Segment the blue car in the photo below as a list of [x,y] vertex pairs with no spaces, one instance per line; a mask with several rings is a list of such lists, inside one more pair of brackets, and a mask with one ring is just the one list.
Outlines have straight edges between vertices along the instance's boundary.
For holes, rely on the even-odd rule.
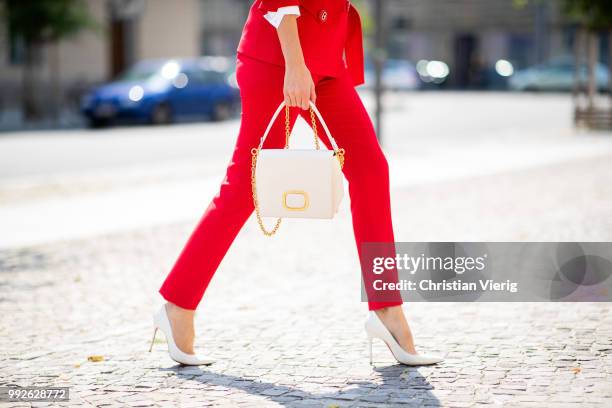
[[214,120],[221,120],[229,118],[237,111],[240,99],[230,59],[222,57],[203,57],[191,59],[150,60],[141,61],[122,74],[116,81],[102,85],[84,96],[81,102],[81,109],[91,127],[99,127],[118,122],[134,122],[158,124],[170,123],[179,120],[205,117]]

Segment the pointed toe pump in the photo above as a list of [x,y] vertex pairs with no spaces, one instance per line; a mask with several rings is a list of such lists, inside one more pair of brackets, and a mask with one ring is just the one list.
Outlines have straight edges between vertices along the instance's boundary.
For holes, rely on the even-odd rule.
[[213,364],[214,360],[203,358],[194,354],[188,354],[179,349],[174,340],[171,325],[167,313],[165,305],[163,305],[158,312],[154,314],[153,318],[154,322],[154,332],[149,351],[150,353],[158,330],[161,330],[164,334],[167,342],[169,355],[171,359],[181,364],[188,365],[208,365]]
[[395,359],[400,363],[412,366],[429,365],[438,363],[444,360],[443,358],[435,355],[417,354],[409,353],[402,348],[374,311],[370,311],[368,318],[365,323],[365,329],[369,340],[370,360],[370,364],[372,364],[372,343],[374,338],[377,338],[383,341],[388,347]]

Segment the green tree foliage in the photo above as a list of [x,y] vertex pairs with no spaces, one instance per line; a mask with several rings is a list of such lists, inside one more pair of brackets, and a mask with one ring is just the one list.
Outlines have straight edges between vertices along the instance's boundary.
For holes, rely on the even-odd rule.
[[34,44],[63,39],[76,34],[83,29],[96,25],[90,16],[84,0],[3,0],[5,18],[12,33],[21,37],[26,44]]
[[568,16],[582,23],[587,27],[594,30],[612,29],[612,0],[564,0],[563,5],[564,10]]
[[[612,0],[561,0],[562,8],[563,12],[571,19],[579,23],[592,30],[597,30],[612,29]],[[521,8],[527,6],[530,2],[541,3],[548,0],[513,0],[514,7]]]
[[42,45],[57,42],[75,35],[83,29],[98,27],[88,12],[87,6],[84,0],[0,0],[2,16],[5,20],[12,37],[20,39],[24,46],[24,72],[22,84],[22,109],[26,119],[32,119],[38,117],[40,112],[37,108],[35,98],[36,86],[33,72],[34,58],[35,51]]

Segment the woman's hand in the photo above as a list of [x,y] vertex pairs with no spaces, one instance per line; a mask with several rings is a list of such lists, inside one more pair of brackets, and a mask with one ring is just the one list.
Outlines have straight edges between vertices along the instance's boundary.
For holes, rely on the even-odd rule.
[[285,103],[290,107],[295,106],[304,109],[309,109],[309,100],[316,101],[315,87],[310,73],[305,63],[299,39],[297,24],[297,16],[293,15],[285,15],[277,30],[285,62],[285,73],[283,91]]
[[296,66],[286,65],[285,72],[283,93],[285,102],[290,107],[295,106],[304,109],[309,109],[309,100],[316,101],[315,86],[310,73],[305,64],[297,64]]

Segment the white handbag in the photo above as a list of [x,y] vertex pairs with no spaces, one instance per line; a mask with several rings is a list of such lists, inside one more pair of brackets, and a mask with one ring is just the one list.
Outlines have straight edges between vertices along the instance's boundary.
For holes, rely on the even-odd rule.
[[[314,103],[310,102],[310,113],[316,149],[288,149],[290,134],[289,109],[283,101],[273,115],[257,147],[252,149],[251,181],[253,202],[258,223],[263,233],[268,236],[274,235],[278,230],[282,218],[333,218],[338,209],[344,193],[342,169],[344,162],[344,149],[339,148]],[[285,145],[283,149],[262,149],[264,142],[283,107],[285,107]],[[320,149],[315,118],[316,114],[334,150]],[[279,217],[271,230],[265,228],[262,217]]]

